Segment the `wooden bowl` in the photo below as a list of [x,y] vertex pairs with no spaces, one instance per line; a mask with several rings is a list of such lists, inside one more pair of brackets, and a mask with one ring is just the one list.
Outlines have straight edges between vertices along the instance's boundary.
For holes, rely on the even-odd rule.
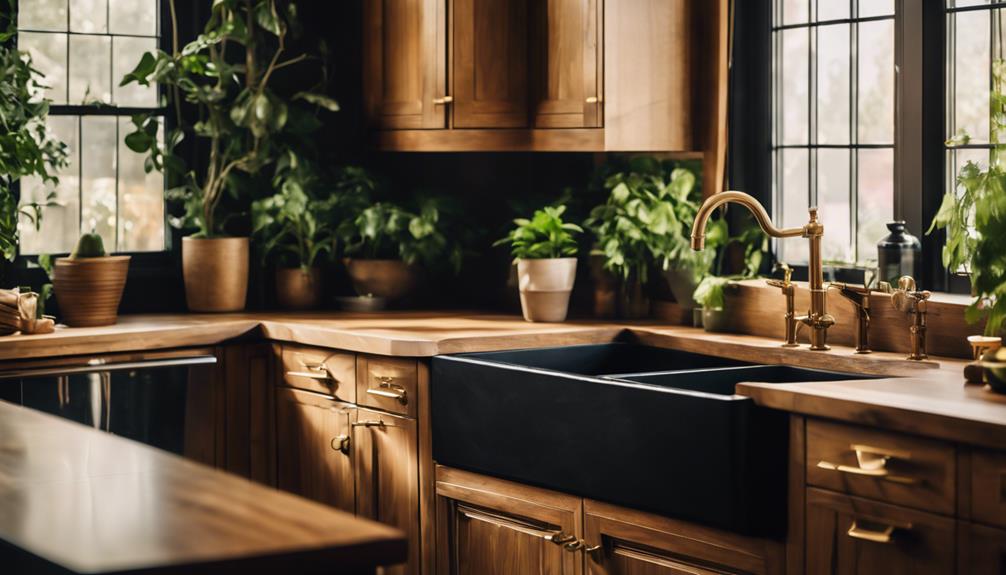
[[127,277],[130,256],[107,256],[94,258],[59,258],[54,262],[52,282],[64,324],[73,327],[85,327],[116,324],[118,308]]

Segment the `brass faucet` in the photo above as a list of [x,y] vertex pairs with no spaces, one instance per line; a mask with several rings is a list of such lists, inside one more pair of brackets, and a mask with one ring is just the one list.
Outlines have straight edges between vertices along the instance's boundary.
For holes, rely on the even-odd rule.
[[796,347],[799,345],[796,340],[797,322],[794,303],[795,297],[795,285],[791,281],[792,270],[787,264],[783,263],[778,266],[784,271],[784,280],[773,279],[765,280],[769,286],[780,288],[786,299],[785,330],[785,341],[782,347]]
[[892,305],[901,312],[913,314],[913,323],[910,329],[911,353],[907,359],[917,361],[928,359],[926,338],[927,326],[927,313],[928,301],[932,292],[917,290],[916,281],[910,276],[902,276],[898,282],[898,288],[892,291]]
[[831,282],[829,288],[838,289],[840,294],[855,306],[857,328],[855,334],[855,353],[860,354],[872,353],[869,345],[870,305],[870,296],[873,290],[864,286],[855,286],[850,284]]
[[821,245],[824,229],[818,219],[816,206],[809,208],[809,222],[801,227],[779,229],[773,225],[764,207],[754,198],[748,194],[737,191],[725,191],[713,195],[706,199],[697,212],[692,228],[691,245],[694,250],[704,250],[705,230],[708,220],[716,208],[727,203],[737,203],[743,205],[749,209],[764,232],[770,236],[778,238],[801,237],[809,239],[809,278],[811,297],[811,307],[807,315],[795,319],[810,327],[811,350],[828,350],[827,339],[827,329],[835,323],[834,317],[827,313],[827,291],[824,285],[821,250]]

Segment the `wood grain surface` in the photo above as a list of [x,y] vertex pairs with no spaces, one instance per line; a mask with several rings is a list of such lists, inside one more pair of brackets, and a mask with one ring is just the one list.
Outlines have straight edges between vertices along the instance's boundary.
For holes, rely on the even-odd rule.
[[284,572],[317,573],[333,571],[358,572],[405,560],[407,542],[400,531],[200,465],[150,447],[28,409],[0,402],[0,542],[0,564],[17,572],[123,573],[142,570],[146,573],[204,573],[209,568],[231,568],[243,573]]

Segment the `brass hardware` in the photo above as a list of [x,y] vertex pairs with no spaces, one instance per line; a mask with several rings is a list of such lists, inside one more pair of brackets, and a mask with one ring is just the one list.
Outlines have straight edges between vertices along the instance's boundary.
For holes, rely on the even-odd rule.
[[384,421],[380,420],[364,420],[366,421],[354,422],[351,425],[354,427],[384,427],[385,425]]
[[287,371],[286,376],[301,377],[325,381],[328,380],[333,380],[324,362],[314,363],[304,362],[302,359],[301,364],[307,371]]
[[443,96],[445,97],[436,98],[432,101],[436,105],[447,105],[453,102],[453,96]]
[[911,337],[911,353],[907,359],[915,361],[920,361],[928,358],[926,340],[927,325],[926,321],[928,302],[932,292],[925,290],[917,290],[916,281],[910,276],[902,276],[898,282],[898,288],[893,290],[891,298],[892,305],[901,312],[913,314],[913,322],[910,329]]
[[335,437],[330,441],[330,445],[333,450],[343,452],[341,453],[347,454],[349,453],[350,443],[350,436],[343,434]]
[[895,529],[910,530],[912,526],[910,522],[902,525],[894,525],[890,524],[882,525],[879,530],[861,526],[858,520],[854,520],[847,531],[847,535],[852,538],[872,542],[885,544],[892,543],[894,538]]
[[780,288],[786,299],[785,330],[785,341],[782,347],[797,347],[798,345],[796,338],[797,324],[796,320],[794,303],[795,297],[795,286],[791,281],[792,270],[786,263],[782,263],[777,266],[784,271],[784,279],[780,280],[770,279],[765,282],[770,286]]
[[585,547],[583,540],[577,540],[564,544],[563,547],[564,550],[570,552],[575,552],[580,550]]
[[691,243],[693,250],[704,250],[706,223],[716,208],[727,203],[738,203],[749,209],[762,229],[768,236],[779,238],[802,237],[809,240],[809,280],[811,296],[811,305],[808,314],[795,319],[811,328],[811,350],[828,350],[827,339],[827,331],[835,322],[834,317],[827,313],[827,291],[824,285],[821,249],[824,227],[818,219],[818,211],[816,207],[809,208],[809,222],[801,227],[779,229],[774,226],[764,207],[754,198],[748,194],[737,191],[724,191],[708,197],[699,209],[692,226]]
[[378,378],[378,388],[368,388],[365,392],[369,394],[396,400],[403,405],[408,404],[407,391],[403,386],[393,383],[393,377],[382,376]]
[[604,547],[603,546],[599,544],[599,545],[588,546],[584,548],[584,552],[587,553],[593,553],[598,551],[602,549]]
[[856,452],[858,467],[850,466],[823,461],[818,461],[817,468],[830,470],[853,475],[865,476],[900,484],[909,485],[918,483],[918,479],[897,475],[893,475],[887,467],[888,462],[893,459],[911,460],[911,454],[903,451],[883,449],[861,444],[852,444],[850,448]]
[[558,545],[563,545],[571,542],[576,540],[575,536],[560,531],[558,532],[543,536],[545,540]]
[[869,288],[851,285],[846,283],[838,283],[832,282],[828,287],[839,290],[840,295],[852,303],[856,311],[855,354],[866,354],[871,353],[869,342],[870,308],[870,296],[873,290]]
[[584,101],[589,104],[594,104],[599,102],[599,98],[595,96],[590,96],[592,97],[587,97]]

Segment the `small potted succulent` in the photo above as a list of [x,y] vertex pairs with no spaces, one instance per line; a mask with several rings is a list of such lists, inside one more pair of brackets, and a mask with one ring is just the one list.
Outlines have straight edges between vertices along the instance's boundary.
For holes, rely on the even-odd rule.
[[360,297],[379,298],[392,302],[400,301],[411,295],[417,285],[422,271],[448,262],[456,274],[460,269],[463,254],[460,245],[447,239],[439,200],[427,199],[420,202],[419,210],[411,211],[399,204],[387,201],[373,203],[339,225],[338,235],[344,245],[346,269],[355,290]]
[[523,315],[526,321],[560,322],[565,320],[576,274],[578,245],[574,235],[583,232],[579,225],[562,221],[565,205],[538,209],[530,220],[521,218],[514,220],[516,227],[505,237],[497,241],[494,245],[510,245],[518,273],[518,285]]
[[63,322],[72,327],[84,327],[116,324],[117,312],[127,277],[130,256],[110,256],[106,254],[101,236],[93,232],[82,235],[69,257],[56,259],[52,269],[53,290],[58,301]]

